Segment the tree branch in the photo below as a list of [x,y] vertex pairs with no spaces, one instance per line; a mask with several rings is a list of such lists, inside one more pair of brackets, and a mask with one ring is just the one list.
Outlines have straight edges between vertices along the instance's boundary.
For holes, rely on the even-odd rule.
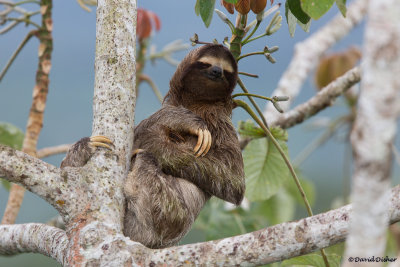
[[282,115],[279,120],[275,122],[272,126],[279,126],[282,128],[288,128],[300,123],[327,107],[331,105],[334,100],[343,93],[349,89],[355,84],[359,82],[361,78],[360,67],[355,67],[347,72],[342,76],[338,78],[325,87],[314,96],[306,102],[287,112]]
[[[296,44],[293,58],[290,64],[280,80],[277,87],[271,95],[282,95],[290,97],[289,101],[280,103],[283,110],[287,110],[298,94],[304,81],[308,76],[310,71],[313,69],[324,52],[349,33],[350,30],[360,23],[366,12],[366,7],[365,0],[355,0],[348,8],[346,18],[339,14],[332,20],[319,30],[304,41]],[[281,119],[280,113],[276,111],[272,104],[268,104],[265,113],[264,111],[268,123],[275,124]]]
[[[397,126],[397,120],[400,110],[398,105],[400,100],[398,79],[397,75],[400,71],[400,59],[398,55],[400,48],[400,19],[396,14],[400,13],[400,2],[395,0],[383,0],[379,1],[368,1],[368,19],[365,32],[365,42],[362,65],[363,77],[356,116],[351,135],[354,159],[354,167],[352,193],[351,198],[354,203],[354,209],[351,215],[350,233],[346,243],[346,256],[368,257],[373,256],[384,256],[386,243],[386,234],[388,218],[388,193],[390,185],[390,177],[392,162],[392,146],[395,138]],[[380,32],[380,37],[376,38],[376,32]],[[353,266],[347,262],[344,266]]]
[[[66,224],[66,229],[70,242],[68,259],[66,264],[70,266],[100,265],[109,266],[124,266],[117,263],[131,256],[123,246],[129,243],[140,254],[140,248],[146,249],[122,235],[123,225],[124,206],[123,183],[129,169],[133,139],[134,112],[136,96],[135,89],[135,59],[136,49],[135,45],[136,31],[136,0],[98,0],[97,6],[95,73],[95,81],[93,103],[93,118],[92,135],[104,135],[111,139],[116,146],[111,153],[100,148],[83,168],[77,168],[75,177],[81,186],[76,194],[80,198],[78,203],[68,211],[68,218],[63,218]],[[74,172],[73,168],[65,168],[69,175]]]
[[37,151],[37,157],[39,158],[43,158],[57,154],[66,153],[71,146],[73,144],[64,144],[56,146],[43,148]]
[[0,255],[12,255],[25,252],[30,252],[39,253],[50,257],[56,260],[62,264],[64,264],[68,245],[68,238],[64,230],[43,224],[33,223],[28,224],[8,225],[0,225]]
[[[35,86],[33,89],[33,95],[32,104],[29,115],[25,134],[23,142],[22,151],[32,156],[36,156],[36,148],[39,135],[43,125],[43,119],[49,85],[49,74],[51,67],[51,55],[53,47],[52,30],[52,0],[41,0],[42,25],[36,32],[40,42],[39,45],[39,60],[36,75],[36,81]],[[24,189],[18,185],[13,184],[10,190],[8,202],[2,219],[2,224],[11,224],[15,222],[18,213],[23,200],[24,193]]]
[[[224,265],[228,266],[241,265],[260,265],[280,261],[289,258],[310,253],[319,249],[333,245],[344,240],[348,232],[349,224],[349,214],[351,210],[351,204],[338,209],[333,210],[297,221],[284,223],[246,234],[214,241],[186,245],[159,250],[155,250],[151,257],[150,261],[156,264],[176,266],[185,263],[192,265],[202,265],[206,266],[215,265]],[[391,190],[391,198],[389,206],[390,212],[390,223],[394,223],[400,220],[400,185]]]
[[62,176],[61,170],[52,165],[44,162],[34,157],[28,155],[20,151],[15,150],[7,146],[0,145],[0,176],[11,182],[23,185],[25,188],[43,198],[61,212],[63,212],[63,205],[57,201],[64,198],[65,188],[66,182]]
[[[135,80],[135,67],[136,63],[135,52],[136,47],[135,43],[136,31],[135,27],[136,23],[136,13],[134,8],[136,4],[135,1],[125,1],[125,3],[118,5],[108,0],[99,0],[97,7],[96,50],[95,65],[95,86],[93,104],[93,120],[92,135],[104,135],[110,138],[115,144],[115,153],[119,156],[119,161],[125,173],[129,168],[130,159],[133,142],[133,132],[134,112],[136,97],[134,90]],[[115,11],[109,7],[114,5],[120,17],[115,17]]]

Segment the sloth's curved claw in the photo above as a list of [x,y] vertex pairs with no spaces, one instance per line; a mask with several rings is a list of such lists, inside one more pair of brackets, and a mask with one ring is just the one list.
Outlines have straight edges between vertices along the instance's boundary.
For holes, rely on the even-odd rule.
[[135,149],[132,154],[132,157],[136,156],[136,155],[145,151],[144,149]]
[[113,142],[108,138],[104,136],[93,136],[89,138],[90,140],[88,144],[92,149],[96,149],[98,147],[102,147],[112,150],[114,146]]
[[199,129],[194,131],[194,134],[198,136],[198,141],[196,145],[193,150],[194,150],[195,153],[197,153],[201,146],[203,142],[204,134],[203,135],[203,130]]
[[208,144],[204,153],[204,155],[207,154],[211,147],[212,141],[211,133],[208,131],[207,132],[209,136],[209,140]]
[[196,157],[203,156],[207,154],[211,146],[212,140],[211,133],[206,129],[202,130],[201,128],[194,132],[196,133],[194,134],[198,136],[198,141],[195,147],[194,148],[195,155]]

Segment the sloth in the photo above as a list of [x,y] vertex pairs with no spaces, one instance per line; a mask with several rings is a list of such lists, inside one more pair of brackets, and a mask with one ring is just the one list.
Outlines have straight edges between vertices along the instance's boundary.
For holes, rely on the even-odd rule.
[[[180,63],[170,82],[170,88],[163,102],[161,109],[134,127],[134,139],[131,169],[124,183],[124,192],[126,197],[124,223],[124,234],[150,248],[161,248],[176,245],[188,231],[201,210],[210,197],[214,196],[237,205],[241,203],[245,190],[245,185],[242,156],[237,135],[231,120],[232,110],[234,106],[231,95],[236,84],[238,74],[236,61],[228,49],[220,44],[208,44],[191,51]],[[83,138],[72,147],[60,167],[73,166],[83,166],[90,157],[96,147],[110,147],[111,141],[101,136]]]

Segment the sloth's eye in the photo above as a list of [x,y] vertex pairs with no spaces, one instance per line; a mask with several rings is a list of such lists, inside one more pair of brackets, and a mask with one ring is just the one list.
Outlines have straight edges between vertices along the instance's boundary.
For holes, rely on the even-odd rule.
[[200,69],[205,69],[210,67],[211,65],[212,64],[201,62],[200,61],[196,63],[197,67]]

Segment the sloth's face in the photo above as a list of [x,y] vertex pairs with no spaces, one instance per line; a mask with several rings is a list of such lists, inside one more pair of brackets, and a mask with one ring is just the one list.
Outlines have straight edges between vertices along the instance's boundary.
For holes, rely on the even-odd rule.
[[187,90],[199,100],[216,101],[227,98],[231,94],[236,83],[237,77],[236,71],[230,60],[222,54],[219,56],[206,54],[202,56],[195,62],[192,65],[189,72],[185,75],[184,82],[184,88]]
[[199,69],[201,74],[208,78],[209,79],[215,82],[220,82],[227,81],[232,78],[234,71],[232,66],[230,62],[223,58],[219,58],[211,56],[202,56],[195,64],[195,68]]

